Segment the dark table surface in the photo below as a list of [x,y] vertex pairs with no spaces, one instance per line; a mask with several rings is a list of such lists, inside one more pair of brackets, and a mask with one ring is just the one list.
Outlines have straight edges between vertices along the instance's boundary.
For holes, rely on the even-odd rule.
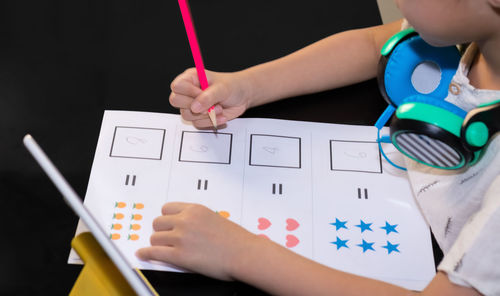
[[[81,268],[66,263],[77,220],[54,187],[22,146],[22,138],[27,132],[32,134],[82,197],[85,193],[103,113],[105,109],[179,113],[168,102],[170,81],[187,67],[194,66],[176,1],[89,0],[85,1],[30,1],[1,1],[0,6],[0,168],[0,295],[63,295],[69,292]],[[221,71],[235,71],[282,56],[329,35],[343,30],[375,25],[381,22],[375,1],[352,0],[348,1],[267,1],[191,0],[191,7],[207,69]],[[317,94],[289,99],[250,110],[243,116],[353,124],[373,124],[385,107],[374,80],[352,86]],[[145,271],[145,274],[161,295],[260,295],[261,291],[239,282],[222,282],[198,275]]]

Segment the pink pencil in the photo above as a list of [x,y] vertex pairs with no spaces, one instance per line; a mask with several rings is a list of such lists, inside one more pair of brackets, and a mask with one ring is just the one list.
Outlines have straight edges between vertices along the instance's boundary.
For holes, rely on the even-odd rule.
[[[188,38],[190,46],[198,76],[200,83],[201,89],[204,90],[209,87],[205,71],[204,64],[202,58],[201,52],[199,46],[192,19],[189,6],[188,5],[187,0],[178,0],[183,20]],[[208,109],[208,113],[214,127],[217,127],[215,111],[213,105]]]

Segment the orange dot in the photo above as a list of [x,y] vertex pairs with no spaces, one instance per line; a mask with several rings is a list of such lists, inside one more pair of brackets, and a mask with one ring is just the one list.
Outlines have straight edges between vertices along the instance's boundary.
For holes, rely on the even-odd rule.
[[111,229],[119,230],[122,229],[122,225],[120,224],[112,224],[111,227]]
[[230,217],[230,213],[226,211],[218,211],[217,213],[221,216],[225,218],[229,218]]
[[116,233],[112,233],[114,234],[110,234],[110,238],[113,240],[117,240],[120,239],[120,234]]
[[126,203],[124,202],[116,202],[115,205],[115,207],[120,208],[122,208],[126,207]]
[[133,220],[142,220],[142,218],[143,218],[141,214],[133,214],[131,218]]
[[134,203],[133,208],[136,209],[142,209],[144,208],[144,204],[142,203]]
[[135,230],[137,230],[141,229],[141,225],[139,224],[131,224],[130,227],[130,229]]
[[132,240],[135,241],[139,239],[139,235],[135,234],[132,234],[128,235],[128,240]]
[[119,220],[124,218],[124,215],[121,213],[114,213],[113,216],[113,218]]

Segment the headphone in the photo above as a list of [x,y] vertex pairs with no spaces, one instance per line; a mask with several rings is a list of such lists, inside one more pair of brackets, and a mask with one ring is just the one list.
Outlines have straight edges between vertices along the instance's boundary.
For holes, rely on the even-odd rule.
[[[432,167],[451,170],[475,164],[493,134],[500,131],[500,100],[481,105],[468,112],[451,103],[445,101],[451,81],[458,67],[461,56],[456,46],[442,47],[434,47],[428,44],[411,28],[400,32],[390,38],[382,48],[378,72],[378,84],[382,95],[389,105],[375,125],[380,130],[394,113],[390,126],[390,137],[379,137],[378,142],[390,142],[402,153],[412,159]],[[383,154],[390,163],[394,164]]]

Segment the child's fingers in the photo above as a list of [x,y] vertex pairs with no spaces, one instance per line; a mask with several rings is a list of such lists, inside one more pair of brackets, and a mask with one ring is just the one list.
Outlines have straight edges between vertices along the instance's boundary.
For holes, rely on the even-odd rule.
[[174,215],[179,213],[182,211],[192,203],[178,202],[170,202],[165,204],[164,204],[161,210],[163,216],[164,215]]
[[178,236],[175,236],[172,231],[162,231],[160,232],[156,232],[152,234],[150,238],[150,242],[152,246],[173,246],[177,245],[178,241],[179,241]]
[[[202,119],[194,121],[192,121],[193,125],[194,126],[198,129],[208,129],[213,130],[214,127],[212,121],[207,117],[206,119]],[[217,127],[221,127],[223,124],[227,123],[227,119],[225,116],[221,115],[216,117],[216,123]]]
[[176,93],[172,92],[169,97],[169,103],[174,107],[181,109],[189,109],[194,99],[195,98],[191,97]]
[[[184,119],[188,121],[193,121],[205,119],[209,118],[208,112],[199,113],[194,114],[191,110],[187,109],[180,109],[180,112],[183,118]],[[214,109],[216,115],[220,115],[223,111],[221,106],[220,105],[216,105]]]
[[[201,88],[201,86],[197,72],[196,68],[195,67],[191,67],[191,68],[186,69],[180,76],[188,78],[192,84],[200,88]],[[208,82],[210,83],[208,72],[211,72],[206,70],[205,71],[207,75]]]
[[194,98],[200,95],[202,91],[200,88],[192,84],[185,80],[184,80],[174,84],[174,81],[171,88],[172,92],[190,97]]
[[180,109],[180,113],[183,119],[189,121],[194,121],[204,119],[210,118],[208,116],[208,114],[202,114],[200,113],[194,114],[188,109]]
[[172,215],[164,215],[158,217],[154,219],[152,224],[154,232],[155,231],[168,231],[173,229],[175,224],[174,219]]
[[213,129],[213,124],[211,120],[207,117],[207,118],[194,121],[192,121],[193,126],[197,128],[197,129],[204,130],[208,129],[211,130]]
[[222,100],[226,99],[223,94],[224,94],[223,87],[219,84],[215,84],[210,86],[198,96],[194,98],[196,99],[192,103],[190,108],[193,113],[201,113],[207,110],[212,106],[217,104]]
[[171,90],[176,93],[178,93],[189,96],[195,97],[199,95],[202,91],[200,85],[195,69],[194,72],[189,69],[182,74],[178,76],[174,79],[170,85]]
[[165,246],[152,246],[150,247],[142,248],[136,251],[136,255],[139,259],[144,260],[154,260],[166,262],[169,262],[169,258],[172,257],[173,251],[174,253],[174,249],[173,247]]

